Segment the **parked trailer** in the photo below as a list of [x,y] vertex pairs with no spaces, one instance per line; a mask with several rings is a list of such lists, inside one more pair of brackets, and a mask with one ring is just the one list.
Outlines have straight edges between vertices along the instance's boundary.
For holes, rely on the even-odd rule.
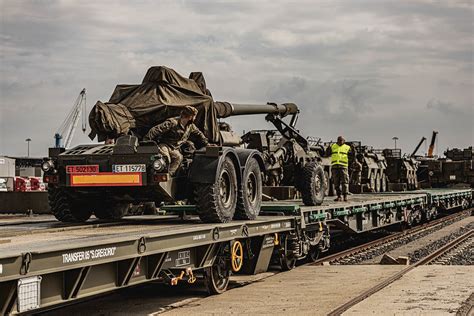
[[[319,252],[327,250],[329,246],[329,226],[342,228],[350,233],[358,233],[396,223],[408,221],[418,213],[427,220],[432,210],[449,209],[460,207],[467,208],[472,202],[472,190],[426,190],[399,194],[370,194],[357,196],[347,203],[328,202],[320,206],[304,206],[295,201],[265,203],[262,207],[261,214],[255,221],[236,221],[229,223],[202,223],[196,220],[177,220],[174,216],[157,217],[144,222],[143,218],[134,225],[133,217],[111,225],[93,225],[89,228],[66,230],[47,230],[35,233],[35,238],[31,238],[31,234],[17,233],[7,237],[9,242],[0,242],[0,314],[14,314],[43,310],[91,296],[142,283],[159,280],[174,285],[180,282],[194,283],[198,279],[202,279],[212,294],[225,292],[231,273],[255,274],[266,271],[271,263],[279,263],[284,270],[293,269],[297,260],[306,258],[315,259]],[[167,206],[166,213],[193,212],[192,206]]]

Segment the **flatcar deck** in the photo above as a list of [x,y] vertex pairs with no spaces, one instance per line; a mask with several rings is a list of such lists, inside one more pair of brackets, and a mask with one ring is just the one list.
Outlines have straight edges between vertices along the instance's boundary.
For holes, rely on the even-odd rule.
[[[264,215],[253,221],[235,221],[223,224],[206,224],[194,219],[181,220],[175,215],[148,217],[131,217],[115,223],[103,223],[92,221],[72,229],[41,221],[34,223],[9,223],[0,221],[0,314],[16,313],[51,307],[55,305],[128,286],[155,280],[177,280],[178,273],[189,275],[191,270],[202,271],[213,266],[225,245],[243,244],[248,257],[245,264],[250,274],[266,271],[272,256],[286,254],[288,244],[302,241],[301,236],[324,239],[328,225],[357,233],[407,220],[413,214],[430,211],[439,208],[448,209],[470,205],[472,201],[472,189],[460,190],[428,190],[411,192],[351,195],[349,202],[336,202],[329,200],[320,206],[304,206],[298,201],[283,201],[264,203],[261,210]],[[192,207],[167,207],[167,212],[192,212]],[[44,227],[32,234],[35,225]]]

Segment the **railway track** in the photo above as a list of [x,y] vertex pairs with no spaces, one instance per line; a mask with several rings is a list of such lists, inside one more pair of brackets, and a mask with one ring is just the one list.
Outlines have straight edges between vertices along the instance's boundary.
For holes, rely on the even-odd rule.
[[343,304],[328,314],[333,316],[341,314],[365,299],[381,290],[402,277],[415,268],[422,265],[442,263],[442,258],[450,257],[458,252],[455,250],[460,250],[473,244],[474,240],[474,230],[470,230],[431,253],[415,263],[409,266],[385,280],[381,282],[347,302]]
[[377,239],[361,245],[354,247],[326,256],[314,261],[312,265],[320,265],[324,263],[335,264],[349,264],[355,262],[361,262],[365,260],[359,258],[366,258],[371,256],[371,253],[376,253],[382,250],[385,252],[404,244],[411,239],[418,238],[426,235],[442,226],[448,225],[470,215],[473,209],[469,209],[458,213],[448,215],[426,223],[420,226],[417,226],[401,232]]

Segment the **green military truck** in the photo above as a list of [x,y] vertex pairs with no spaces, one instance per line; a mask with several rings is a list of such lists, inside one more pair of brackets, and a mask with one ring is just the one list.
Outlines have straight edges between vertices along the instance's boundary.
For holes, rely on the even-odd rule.
[[[295,104],[280,104],[242,105],[214,101],[206,87],[201,73],[193,73],[186,79],[167,67],[153,67],[148,70],[142,83],[137,85],[118,85],[108,103],[97,102],[88,117],[92,131],[89,136],[93,139],[97,137],[99,141],[115,140],[114,144],[100,144],[80,145],[70,149],[51,148],[49,156],[43,161],[44,180],[49,186],[49,202],[53,213],[58,220],[68,222],[86,221],[93,213],[98,218],[110,220],[119,219],[126,214],[131,204],[154,202],[158,204],[184,204],[192,206],[203,222],[228,222],[234,219],[255,219],[259,213],[262,200],[262,178],[266,176],[266,163],[259,150],[241,147],[241,139],[218,119],[237,115],[266,114],[281,123],[280,118],[299,112]],[[194,106],[198,111],[195,124],[202,130],[212,145],[196,150],[187,142],[182,149],[184,160],[174,176],[168,172],[169,161],[161,154],[155,141],[144,141],[143,137],[151,127],[179,114],[183,106]],[[323,199],[321,182],[320,176],[315,167],[313,160],[304,157],[295,162],[294,173],[304,179],[297,188],[305,188],[306,203],[311,205],[321,204]]]

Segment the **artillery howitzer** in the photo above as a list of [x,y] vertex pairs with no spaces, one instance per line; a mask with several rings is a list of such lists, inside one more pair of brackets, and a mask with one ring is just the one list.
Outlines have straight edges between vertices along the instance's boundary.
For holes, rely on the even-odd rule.
[[[265,165],[265,171],[264,183],[268,190],[267,191],[271,192],[273,188],[283,186],[294,186],[301,194],[304,205],[320,205],[323,201],[325,194],[325,182],[326,180],[321,162],[321,153],[314,148],[319,145],[314,143],[311,139],[306,138],[295,128],[297,121],[299,111],[295,104],[291,104],[288,111],[281,115],[274,113],[267,114],[265,119],[270,122],[275,126],[276,130],[257,130],[251,131],[243,135],[242,139],[248,149],[255,149],[261,152]],[[289,125],[282,120],[283,116],[291,114],[291,119]]]
[[[99,139],[102,131],[116,132],[125,131],[124,135],[116,135],[115,144],[80,145],[71,149],[51,148],[49,157],[44,159],[43,168],[45,174],[44,179],[49,185],[49,201],[53,214],[61,221],[85,221],[93,214],[100,219],[118,219],[126,214],[131,204],[154,202],[158,205],[165,203],[173,204],[179,201],[193,205],[201,219],[206,222],[227,222],[233,219],[255,219],[259,213],[262,199],[262,177],[267,163],[257,149],[240,147],[240,138],[223,125],[217,124],[217,119],[236,115],[267,114],[290,140],[299,138],[278,118],[297,113],[295,104],[282,104],[242,105],[213,101],[207,89],[165,67],[151,67],[141,85],[118,86],[112,95],[110,104],[98,103],[91,112],[89,119],[93,123],[102,122],[108,116],[97,116],[103,108],[106,114],[113,112],[123,115],[122,125],[114,126],[112,120],[96,128]],[[208,115],[198,125],[209,137],[214,144],[198,150],[183,150],[184,159],[176,174],[171,176],[168,170],[169,161],[165,160],[154,141],[141,141],[140,127],[145,131],[156,124],[143,128],[144,117],[133,114],[136,106],[143,115],[143,105],[160,98],[164,94],[168,99],[174,97],[176,103],[152,105],[162,110],[158,119],[162,121],[179,113],[179,104],[190,104],[199,109],[198,118]],[[303,159],[299,151],[294,151],[288,144],[283,147],[295,155],[299,170],[307,173],[296,175],[308,182],[318,179],[308,179],[308,170],[317,169],[311,159]],[[323,200],[319,194],[312,201],[308,194],[305,201],[315,204]],[[176,86],[180,87],[179,93],[184,94],[177,97]]]

